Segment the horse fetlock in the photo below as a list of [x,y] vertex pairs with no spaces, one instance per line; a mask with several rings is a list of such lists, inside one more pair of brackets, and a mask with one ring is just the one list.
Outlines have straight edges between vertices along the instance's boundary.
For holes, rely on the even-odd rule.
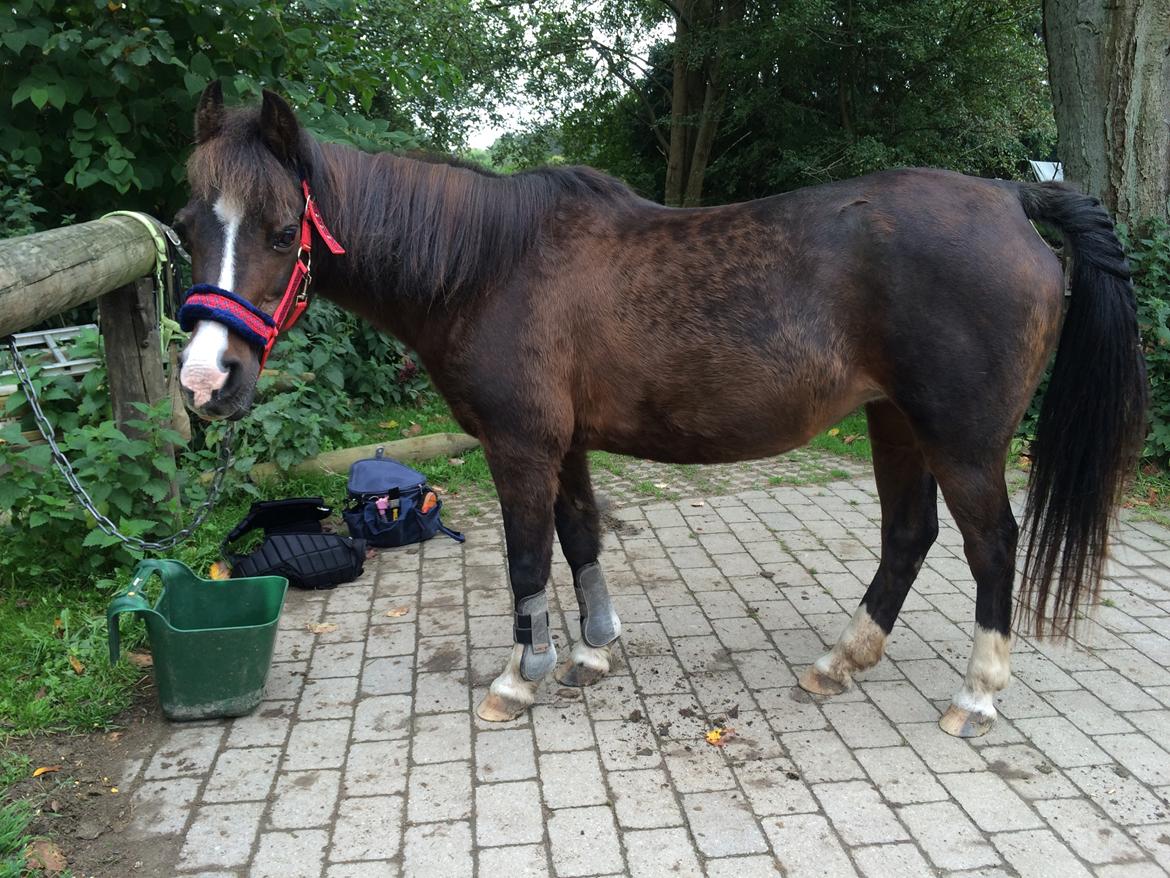
[[883,655],[887,632],[873,620],[865,606],[861,604],[855,612],[849,624],[831,651],[821,656],[800,678],[799,685],[806,690],[815,694],[828,695],[840,694],[852,685],[852,674],[875,666]]
[[[491,722],[503,722],[517,719],[534,703],[537,690],[543,673],[534,679],[528,679],[522,669],[525,655],[529,649],[528,645],[518,643],[514,646],[508,662],[501,673],[492,683],[488,693],[477,708],[477,714],[481,719]],[[555,649],[548,651],[554,664],[556,656]]]
[[983,735],[992,728],[997,717],[994,701],[995,694],[1007,686],[1010,680],[1010,638],[1006,635],[976,624],[973,647],[964,683],[952,699],[952,703],[940,721],[940,727],[949,734],[960,737],[975,737]]
[[611,668],[612,655],[610,646],[592,647],[580,640],[573,647],[568,659],[557,668],[555,678],[563,685],[574,687],[583,687],[595,684],[608,674]]
[[592,562],[579,569],[574,575],[574,587],[580,611],[582,640],[590,647],[598,648],[607,646],[619,637],[621,632],[621,624],[608,592],[602,571],[597,562]]

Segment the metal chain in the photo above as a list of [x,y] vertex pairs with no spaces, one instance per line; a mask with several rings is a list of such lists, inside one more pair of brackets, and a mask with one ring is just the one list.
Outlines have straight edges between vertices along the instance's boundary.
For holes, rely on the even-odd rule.
[[90,514],[102,531],[130,547],[143,551],[158,551],[170,549],[190,536],[203,522],[212,509],[221,491],[223,480],[231,464],[236,423],[230,422],[220,444],[218,461],[207,497],[187,526],[172,535],[157,541],[149,541],[121,533],[113,522],[98,510],[92,498],[81,484],[71,464],[56,442],[54,428],[42,410],[30,375],[13,338],[9,336],[7,340],[17,375],[42,436],[52,452],[52,459],[77,499]]

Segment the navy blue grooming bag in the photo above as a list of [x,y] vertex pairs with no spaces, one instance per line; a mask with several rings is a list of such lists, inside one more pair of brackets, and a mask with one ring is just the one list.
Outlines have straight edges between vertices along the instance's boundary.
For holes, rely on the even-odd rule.
[[348,480],[348,504],[342,515],[353,538],[366,540],[368,544],[377,547],[396,547],[427,540],[441,532],[461,543],[465,540],[463,535],[444,526],[440,518],[442,503],[437,497],[435,505],[425,513],[421,511],[424,499],[432,491],[423,475],[399,462],[384,456],[384,448],[378,447],[375,457],[356,461],[351,467]]

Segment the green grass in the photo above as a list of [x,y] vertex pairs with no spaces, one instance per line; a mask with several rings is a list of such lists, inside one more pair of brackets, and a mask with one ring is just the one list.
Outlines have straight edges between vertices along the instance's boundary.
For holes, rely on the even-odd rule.
[[[125,663],[109,666],[104,613],[107,595],[95,588],[33,586],[7,587],[0,597],[0,737],[44,731],[75,731],[105,728],[110,718],[130,703],[132,686],[142,674]],[[134,646],[140,637],[130,632],[127,646]]]
[[872,460],[872,448],[868,438],[866,417],[863,409],[858,409],[850,414],[828,431],[814,436],[807,446],[843,456],[867,461]]
[[32,818],[32,804],[26,801],[15,801],[0,805],[0,878],[19,878],[25,874],[25,851],[32,838],[28,831]]

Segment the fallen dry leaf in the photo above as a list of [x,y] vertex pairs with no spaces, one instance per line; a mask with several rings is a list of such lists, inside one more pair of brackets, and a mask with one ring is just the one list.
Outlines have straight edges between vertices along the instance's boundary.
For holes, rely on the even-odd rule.
[[68,660],[74,672],[79,676],[85,674],[85,666],[73,655],[69,655]]
[[465,462],[463,458],[457,457],[453,457],[448,459],[449,464],[456,467],[463,466]]
[[307,623],[306,627],[309,632],[316,634],[322,634],[331,632],[337,630],[337,625],[333,623]]
[[853,444],[860,436],[856,434],[851,434],[843,438],[843,443],[847,445]]
[[402,431],[402,436],[411,437],[416,436],[422,432],[422,425],[416,422],[412,422],[409,427],[408,427]]
[[131,652],[127,654],[127,658],[130,663],[140,668],[149,668],[153,666],[153,658],[151,654],[144,653]]
[[705,506],[705,502],[701,501],[696,501],[689,504],[693,507],[703,507]]
[[827,435],[833,437],[837,436],[840,432],[840,428],[833,428],[827,431]]
[[392,618],[398,618],[407,614],[410,608],[407,606],[399,606],[387,611],[385,615]]
[[50,765],[48,766],[42,766],[35,769],[32,774],[33,778],[39,777],[45,774],[52,773],[59,771],[62,767],[61,765]]
[[653,486],[658,489],[664,489],[669,487],[668,483],[662,482],[653,483]]
[[716,747],[721,747],[725,745],[727,741],[736,735],[734,728],[728,727],[717,727],[708,731],[705,736],[706,743]]
[[57,845],[47,840],[38,840],[31,843],[26,852],[26,865],[31,870],[41,870],[48,875],[58,875],[66,869],[67,861],[63,853]]
[[380,422],[378,426],[385,429],[392,429],[398,427],[398,422],[395,420],[389,420]]

